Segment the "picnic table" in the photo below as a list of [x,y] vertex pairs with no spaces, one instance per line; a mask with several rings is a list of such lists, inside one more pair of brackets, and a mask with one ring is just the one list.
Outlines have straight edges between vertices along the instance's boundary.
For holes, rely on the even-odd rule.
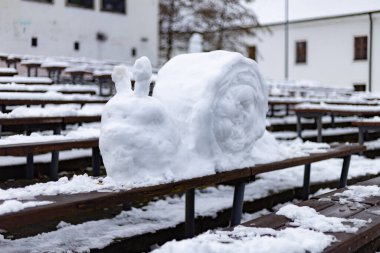
[[28,236],[52,229],[62,220],[68,222],[72,220],[79,221],[86,221],[91,214],[102,212],[113,205],[117,205],[135,201],[145,201],[160,196],[171,194],[176,194],[185,192],[186,196],[185,214],[186,236],[191,238],[194,234],[195,195],[194,191],[197,188],[224,183],[233,183],[235,188],[231,218],[230,224],[233,226],[239,224],[241,219],[244,195],[245,183],[254,180],[257,174],[279,170],[301,165],[305,165],[304,174],[304,197],[308,196],[310,184],[310,171],[312,163],[332,158],[342,158],[344,162],[342,168],[339,185],[340,188],[345,187],[347,183],[347,178],[351,154],[363,151],[366,148],[357,144],[350,145],[349,144],[336,146],[325,152],[264,164],[259,164],[251,167],[238,169],[179,181],[156,185],[129,189],[112,192],[99,192],[81,193],[69,195],[47,196],[38,196],[35,200],[41,200],[52,201],[52,204],[25,209],[17,212],[0,215],[0,229],[4,229],[16,237]]
[[[371,222],[365,226],[361,228],[355,233],[345,233],[341,232],[329,233],[338,239],[323,251],[326,253],[357,252],[374,252],[379,249],[375,245],[379,245],[380,233],[380,216],[375,213],[380,211],[380,196],[375,196],[360,200],[351,200],[351,203],[340,203],[338,198],[334,196],[334,194],[343,192],[346,188],[342,188],[328,193],[313,197],[309,200],[300,203],[299,206],[306,206],[314,209],[321,214],[328,217],[349,218],[354,218],[366,220],[371,219]],[[274,214],[271,214],[243,223],[242,226],[270,228],[277,230],[281,230],[292,226],[287,218],[283,216]],[[355,184],[364,186],[375,185],[380,186],[380,177],[379,177]]]
[[20,64],[26,67],[27,69],[27,73],[28,77],[31,77],[32,75],[32,71],[34,68],[34,76],[37,77],[38,75],[38,70],[41,66],[41,61],[28,60],[24,60],[23,62],[22,60]]
[[0,98],[0,108],[1,112],[5,113],[7,111],[6,107],[8,106],[21,105],[31,106],[32,105],[39,105],[44,106],[50,104],[79,104],[82,106],[86,104],[98,104],[107,103],[108,101],[109,100],[101,99],[76,99],[72,100],[50,99],[8,99]]
[[334,116],[353,116],[368,117],[372,117],[380,115],[380,107],[368,106],[361,107],[359,106],[355,107],[335,106],[330,105],[326,106],[320,106],[316,105],[309,108],[304,108],[300,107],[294,109],[297,117],[297,133],[298,137],[302,138],[302,126],[301,119],[302,117],[309,118],[314,118],[316,122],[318,135],[317,140],[318,142],[322,142],[322,127],[323,129],[322,120],[322,116],[327,115],[331,116],[332,125],[334,125]]
[[275,115],[276,107],[279,106],[285,107],[285,115],[288,116],[290,111],[290,108],[294,109],[295,106],[305,103],[315,104],[316,105],[322,103],[324,103],[332,105],[339,105],[346,106],[344,105],[357,106],[375,106],[379,105],[379,103],[375,101],[357,100],[349,101],[351,100],[336,99],[304,98],[292,98],[270,97],[268,101],[268,103],[270,110],[270,116],[274,116]]
[[[82,139],[56,140],[50,141],[45,141],[30,143],[20,143],[14,144],[0,145],[0,156],[26,156],[26,168],[25,172],[26,178],[31,179],[34,177],[33,159],[34,155],[52,152],[51,166],[50,169],[50,178],[54,180],[58,180],[58,171],[59,155],[59,151],[77,149],[92,148],[93,170],[95,176],[99,176],[101,158],[100,153],[98,146],[99,141],[98,138],[84,138]],[[55,130],[54,134],[58,134],[61,132]]]
[[28,135],[33,131],[37,131],[48,130],[52,129],[56,132],[60,132],[61,129],[65,129],[66,125],[73,124],[78,124],[94,122],[100,122],[102,116],[98,115],[94,115],[92,116],[64,116],[42,117],[26,117],[4,118],[0,118],[0,139],[5,127],[8,127],[8,128],[4,130],[11,130],[9,127],[22,127],[23,131]]
[[17,70],[14,68],[0,68],[0,76],[13,76],[18,74]]

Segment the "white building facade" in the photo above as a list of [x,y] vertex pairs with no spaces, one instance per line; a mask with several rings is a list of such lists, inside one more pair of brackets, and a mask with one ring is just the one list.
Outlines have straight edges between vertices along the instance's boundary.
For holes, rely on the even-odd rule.
[[[337,15],[332,15],[292,20],[288,24],[288,79],[293,80],[310,80],[333,86],[351,88],[355,85],[365,85],[366,90],[380,91],[380,1],[378,5],[379,9],[370,11]],[[264,23],[264,28],[257,28],[257,37],[248,39],[248,45],[247,54],[257,61],[261,70],[266,78],[282,80],[286,78],[285,27],[285,22]]]
[[102,60],[107,59],[125,61],[133,61],[137,58],[144,55],[150,58],[153,64],[157,64],[158,57],[159,15],[159,7],[158,0],[0,0],[0,52],[6,53],[54,56],[85,57]]

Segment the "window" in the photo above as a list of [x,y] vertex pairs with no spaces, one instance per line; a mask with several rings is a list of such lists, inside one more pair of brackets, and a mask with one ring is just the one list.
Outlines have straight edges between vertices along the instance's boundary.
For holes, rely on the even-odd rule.
[[354,40],[354,60],[367,60],[367,36],[362,36],[358,37],[355,37]]
[[38,43],[38,39],[36,37],[32,37],[31,40],[31,46],[33,47],[37,47]]
[[85,8],[92,9],[94,8],[94,0],[67,0],[66,5],[69,6]]
[[79,51],[80,47],[80,43],[77,41],[75,42],[74,43],[74,49],[75,51]]
[[48,3],[52,4],[55,2],[52,0],[25,0],[23,1],[35,2]]
[[297,42],[296,43],[296,63],[306,63],[307,61],[307,42],[305,41],[299,41]]
[[247,48],[248,52],[248,57],[256,61],[257,60],[256,57],[256,46],[250,46]]
[[136,57],[137,53],[137,49],[136,48],[132,48],[131,53],[132,57]]
[[102,0],[101,5],[101,10],[103,11],[119,13],[126,14],[126,0]]

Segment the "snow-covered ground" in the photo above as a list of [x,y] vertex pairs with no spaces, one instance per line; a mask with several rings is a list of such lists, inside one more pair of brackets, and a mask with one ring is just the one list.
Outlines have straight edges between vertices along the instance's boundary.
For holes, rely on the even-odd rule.
[[[41,234],[36,236],[16,240],[0,239],[0,248],[7,252],[31,252],[31,248],[37,252],[66,252],[70,251],[77,252],[87,252],[92,248],[102,248],[111,243],[113,239],[137,235],[175,226],[184,221],[184,197],[168,197],[168,198],[151,202],[142,209],[133,209],[129,211],[124,211],[114,218],[97,221],[92,221],[77,225],[72,225],[65,223],[61,223],[56,231]],[[261,174],[257,181],[247,185],[244,200],[251,201],[268,196],[276,192],[301,186],[303,178],[303,166],[269,173]],[[51,182],[27,188],[13,189],[1,192],[2,200],[8,196],[17,196],[16,200],[27,199],[46,191],[47,184],[58,186],[53,188],[55,194],[71,192],[76,191],[72,188],[77,185],[89,189],[95,189],[112,190],[107,181],[103,179],[100,185],[99,180],[84,176],[78,176],[71,180],[64,178],[57,182]],[[218,211],[232,206],[233,187],[227,186],[220,186],[216,188],[212,187],[196,191],[196,217],[209,216],[214,217]],[[311,171],[311,182],[321,182],[339,179],[342,163],[342,159],[332,159],[313,164]],[[376,174],[380,173],[379,161],[356,156],[352,156],[349,178],[361,175]],[[262,214],[269,213],[263,209]],[[250,218],[247,213],[246,217]]]

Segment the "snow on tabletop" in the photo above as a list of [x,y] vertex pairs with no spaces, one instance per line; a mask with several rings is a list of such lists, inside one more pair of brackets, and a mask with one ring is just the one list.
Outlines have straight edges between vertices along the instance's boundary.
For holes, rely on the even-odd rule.
[[53,91],[50,91],[41,93],[19,92],[1,92],[0,95],[0,99],[9,99],[7,100],[16,99],[31,100],[35,99],[40,100],[57,100],[68,101],[73,100],[71,101],[80,100],[108,100],[105,98],[100,98],[102,97],[95,96],[88,94],[63,94],[59,92]]
[[328,104],[321,102],[323,103],[317,104],[304,103],[302,104],[296,105],[295,109],[317,109],[315,110],[321,109],[337,111],[355,111],[359,112],[366,111],[376,111],[374,112],[380,111],[380,110],[379,106],[375,106],[355,105],[340,105]]
[[16,69],[14,68],[1,68],[0,66],[0,73],[18,73]]
[[0,77],[0,83],[27,83],[44,84],[42,83],[51,84],[52,82],[52,80],[50,78],[46,77],[30,77],[18,76],[14,76],[12,77]]
[[190,252],[215,253],[231,253],[236,252],[269,253],[273,252],[282,253],[289,253],[287,252],[298,253],[305,252],[316,253],[320,252],[336,240],[332,235],[326,235],[322,233],[300,228],[288,228],[278,231],[268,228],[257,228],[238,226],[231,231],[209,231],[194,238],[185,240],[168,242],[161,247],[153,251],[153,253]]
[[380,187],[375,185],[365,186],[355,185],[353,186],[348,186],[346,190],[341,193],[335,193],[334,196],[338,196],[338,197],[346,199],[349,201],[354,201],[358,202],[363,201],[367,198],[376,196],[380,196]]
[[208,53],[198,53],[176,56],[163,66],[159,72],[153,97],[148,97],[149,85],[152,71],[149,60],[145,57],[138,59],[132,70],[136,85],[134,93],[124,91],[121,87],[128,85],[128,82],[116,82],[119,92],[106,104],[102,117],[102,127],[100,139],[100,147],[107,173],[121,183],[129,185],[144,184],[154,184],[212,174],[218,171],[228,170],[253,165],[252,150],[254,144],[265,132],[265,117],[267,109],[267,90],[255,62],[237,53],[222,51],[215,51]]
[[62,105],[47,105],[43,108],[39,107],[31,107],[21,106],[17,107],[8,113],[4,113],[0,112],[0,118],[14,118],[37,117],[57,117],[80,116],[100,116],[104,107],[104,104],[85,104],[81,109],[81,106],[77,104],[66,104]]
[[82,126],[74,130],[68,132],[64,135],[44,135],[37,132],[33,132],[30,136],[22,135],[13,135],[1,138],[0,141],[0,145],[19,144],[23,143],[46,142],[52,141],[69,140],[84,139],[91,138],[95,138],[99,137],[100,129],[98,128],[94,128],[86,126]]
[[33,91],[37,90],[46,91],[88,91],[86,90],[97,91],[99,86],[95,85],[84,85],[62,84],[56,84],[49,86],[45,85],[31,84],[23,84],[10,83],[6,84],[0,84],[0,90],[24,90]]
[[290,224],[290,225],[313,230],[321,232],[338,232],[355,233],[360,228],[366,225],[369,221],[358,219],[350,219],[334,217],[327,217],[318,213],[315,209],[305,206],[300,207],[293,204],[289,204],[281,208],[275,213],[278,215],[282,215],[293,221]]
[[44,68],[54,67],[65,68],[69,67],[71,65],[67,62],[59,61],[49,60],[45,60],[47,61],[42,62],[41,67]]

